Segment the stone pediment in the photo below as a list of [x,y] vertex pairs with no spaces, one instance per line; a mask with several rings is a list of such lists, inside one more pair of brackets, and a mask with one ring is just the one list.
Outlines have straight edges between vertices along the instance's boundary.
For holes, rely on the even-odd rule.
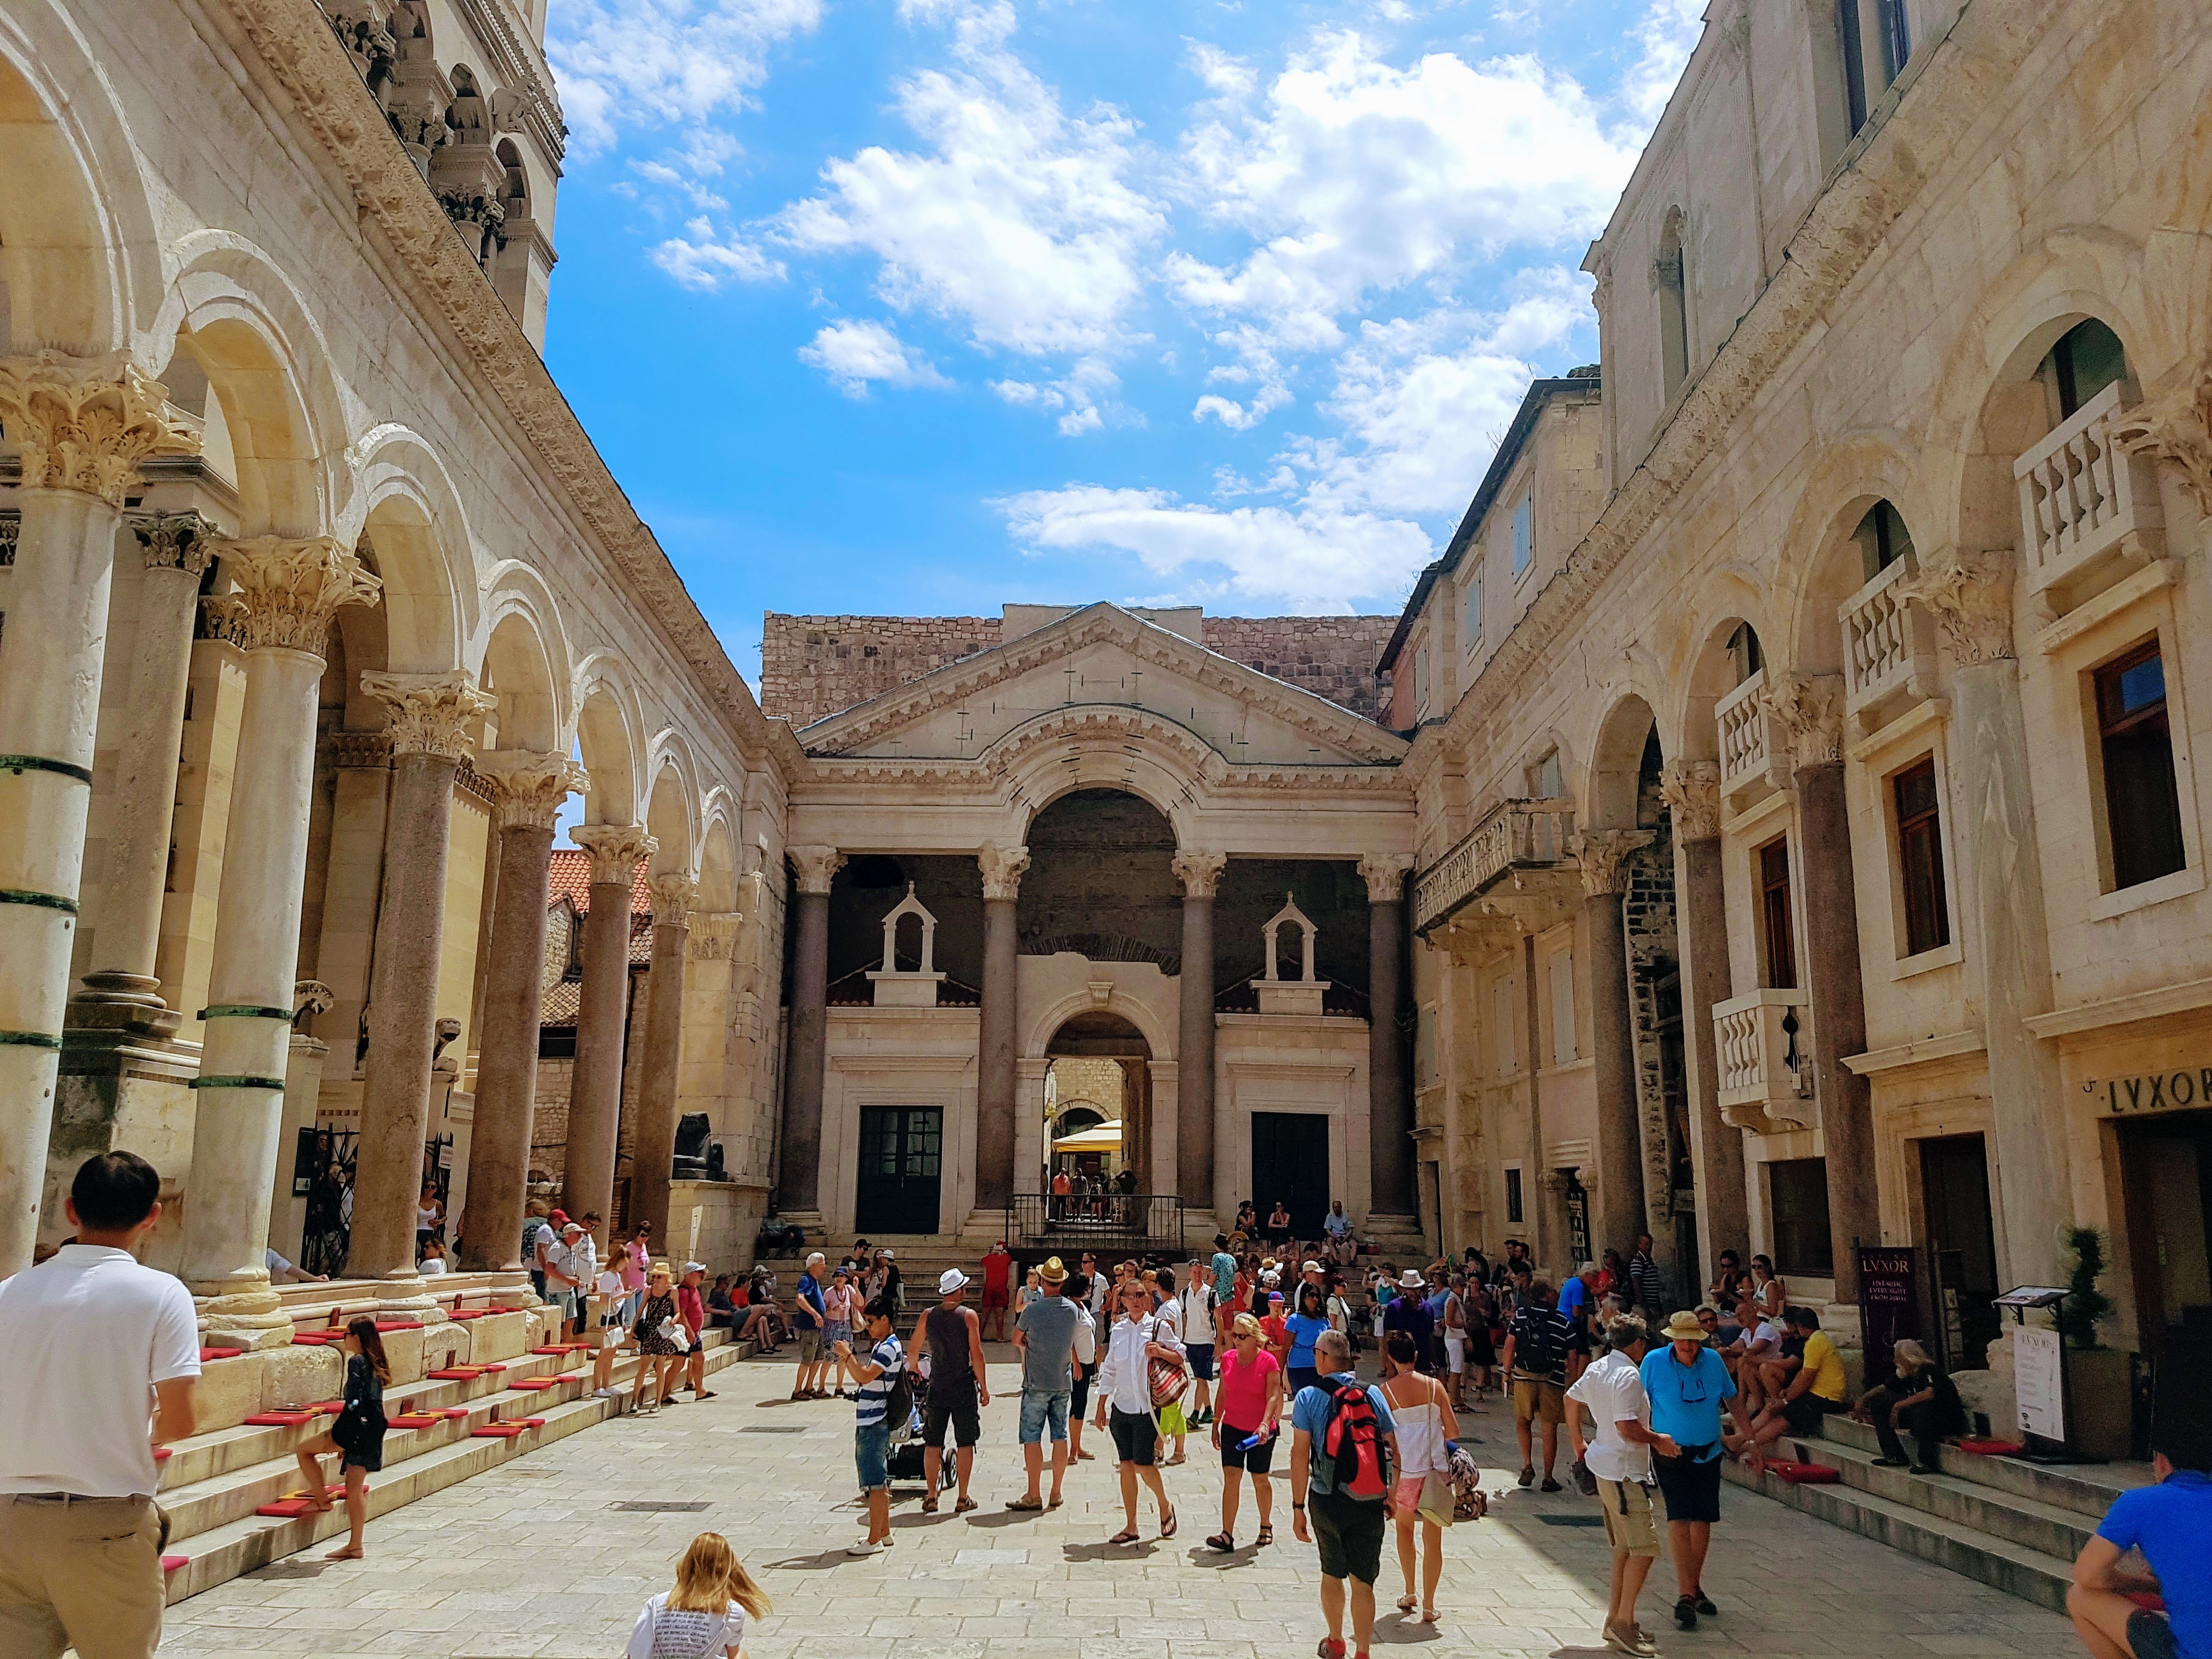
[[1042,736],[1072,721],[1107,736],[1119,725],[1176,752],[1193,774],[1220,768],[1395,767],[1408,744],[1382,727],[1304,690],[1272,678],[1109,604],[1099,603],[806,727],[798,736],[810,756],[894,763],[984,762],[998,771]]

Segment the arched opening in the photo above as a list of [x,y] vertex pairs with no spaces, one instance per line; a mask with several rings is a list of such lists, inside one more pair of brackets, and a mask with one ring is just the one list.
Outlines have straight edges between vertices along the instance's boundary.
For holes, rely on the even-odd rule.
[[1021,885],[1017,915],[1020,952],[1031,957],[1072,951],[1095,962],[1153,962],[1169,974],[1178,972],[1182,944],[1182,892],[1171,866],[1177,846],[1173,827],[1158,810],[1135,795],[1109,789],[1082,789],[1060,797],[1036,815],[1026,836],[1031,861]]
[[1687,378],[1689,368],[1688,276],[1684,236],[1685,217],[1680,208],[1671,208],[1664,219],[1652,270],[1658,302],[1663,389],[1667,400],[1671,403]]
[[1143,1229],[1144,1218],[1132,1214],[1128,1199],[1149,1189],[1144,1175],[1152,1161],[1151,1046],[1136,1025],[1122,1016],[1101,1009],[1073,1014],[1059,1027],[1047,1046],[1044,1143],[1048,1150],[1044,1176],[1047,1191],[1055,1195],[1054,1218],[1060,1225],[1115,1232]]

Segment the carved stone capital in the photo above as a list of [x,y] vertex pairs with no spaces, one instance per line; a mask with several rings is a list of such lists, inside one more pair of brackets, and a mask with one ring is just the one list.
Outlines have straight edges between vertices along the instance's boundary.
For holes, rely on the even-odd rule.
[[291,1022],[295,1031],[303,1029],[304,1022],[313,1016],[326,1012],[334,1006],[336,996],[331,988],[320,981],[307,979],[295,981],[294,988],[294,1010]]
[[1652,843],[1654,832],[1638,830],[1590,830],[1578,832],[1574,838],[1574,852],[1579,864],[1584,891],[1589,897],[1624,893],[1628,881],[1627,860],[1632,853]]
[[1463,966],[1480,966],[1505,954],[1517,945],[1521,929],[1510,917],[1470,907],[1426,935],[1426,945],[1446,953],[1454,963]]
[[649,880],[648,890],[651,895],[655,926],[689,926],[690,912],[696,900],[698,884],[684,875],[671,873],[656,876]]
[[1770,715],[1782,726],[1792,750],[1793,769],[1840,763],[1843,757],[1844,693],[1841,675],[1816,675],[1784,672],[1769,673],[1761,698]]
[[2108,427],[2112,441],[2123,449],[2174,465],[2201,514],[2212,517],[2212,376],[2204,376],[2186,386],[2114,414]]
[[1176,854],[1171,862],[1172,872],[1182,884],[1186,898],[1212,899],[1217,896],[1219,880],[1225,868],[1227,855],[1222,853],[1192,849]]
[[590,884],[618,884],[626,890],[634,884],[636,866],[657,852],[658,842],[642,825],[601,824],[571,828],[569,839],[590,855]]
[[441,673],[404,673],[368,671],[361,674],[362,690],[386,704],[389,716],[386,727],[395,757],[417,754],[459,761],[471,748],[471,732],[480,718],[496,706],[496,697],[477,690],[462,670]]
[[1670,809],[1674,838],[1686,842],[1717,839],[1720,832],[1720,768],[1716,761],[1668,762],[1662,770],[1661,793]]
[[148,570],[175,570],[198,580],[214,559],[214,526],[199,513],[189,511],[181,513],[131,513],[125,519],[138,543]]
[[386,732],[367,732],[339,729],[329,733],[332,763],[336,769],[382,770],[390,767],[391,743]]
[[740,912],[697,913],[691,917],[686,948],[688,959],[694,961],[734,961],[744,918]]
[[499,827],[551,830],[568,794],[583,791],[589,781],[583,768],[570,757],[550,751],[497,750],[477,757],[476,765],[490,787],[496,804]]
[[811,845],[789,848],[787,852],[796,872],[798,891],[803,895],[827,895],[830,890],[835,874],[847,861],[844,854],[834,847]]
[[1407,854],[1364,854],[1358,861],[1358,870],[1364,880],[1370,904],[1402,902],[1404,899],[1404,878],[1415,864],[1413,855]]
[[381,593],[381,583],[343,543],[331,537],[298,538],[268,536],[216,543],[213,548],[237,590],[205,601],[210,624],[222,637],[243,649],[283,647],[321,657],[336,611],[349,604],[375,605]]
[[1018,898],[1021,879],[1030,864],[1030,853],[1027,846],[987,842],[979,851],[977,857],[982,877],[984,897],[988,901],[1011,901]]
[[0,424],[20,449],[23,487],[68,489],[92,494],[118,509],[137,477],[137,463],[152,454],[183,455],[198,453],[201,437],[191,418],[167,404],[166,389],[119,355],[83,360],[48,350],[33,356],[0,360]]
[[1918,602],[1929,611],[1955,664],[1965,666],[2010,659],[2015,654],[2013,640],[2011,593],[2013,561],[2008,551],[1971,550],[1951,546],[1918,554],[1917,573],[1896,584],[1893,591],[1901,598]]

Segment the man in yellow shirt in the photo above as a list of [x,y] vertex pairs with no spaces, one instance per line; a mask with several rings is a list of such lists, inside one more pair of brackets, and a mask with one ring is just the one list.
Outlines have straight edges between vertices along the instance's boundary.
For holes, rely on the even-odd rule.
[[1753,1441],[1761,1445],[1771,1443],[1786,1432],[1800,1436],[1814,1436],[1821,1417],[1847,1410],[1848,1385],[1843,1360],[1832,1339],[1820,1329],[1819,1316],[1813,1309],[1793,1305],[1784,1310],[1785,1337],[1802,1345],[1801,1359],[1783,1394],[1763,1409],[1753,1424]]

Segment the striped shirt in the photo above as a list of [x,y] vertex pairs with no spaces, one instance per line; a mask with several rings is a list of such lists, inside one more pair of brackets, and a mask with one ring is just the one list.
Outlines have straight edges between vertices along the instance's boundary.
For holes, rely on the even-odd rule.
[[904,1368],[904,1352],[897,1336],[889,1334],[874,1345],[869,1356],[872,1363],[882,1368],[880,1375],[860,1386],[857,1396],[856,1426],[863,1428],[882,1425],[886,1421],[888,1399],[897,1374]]

